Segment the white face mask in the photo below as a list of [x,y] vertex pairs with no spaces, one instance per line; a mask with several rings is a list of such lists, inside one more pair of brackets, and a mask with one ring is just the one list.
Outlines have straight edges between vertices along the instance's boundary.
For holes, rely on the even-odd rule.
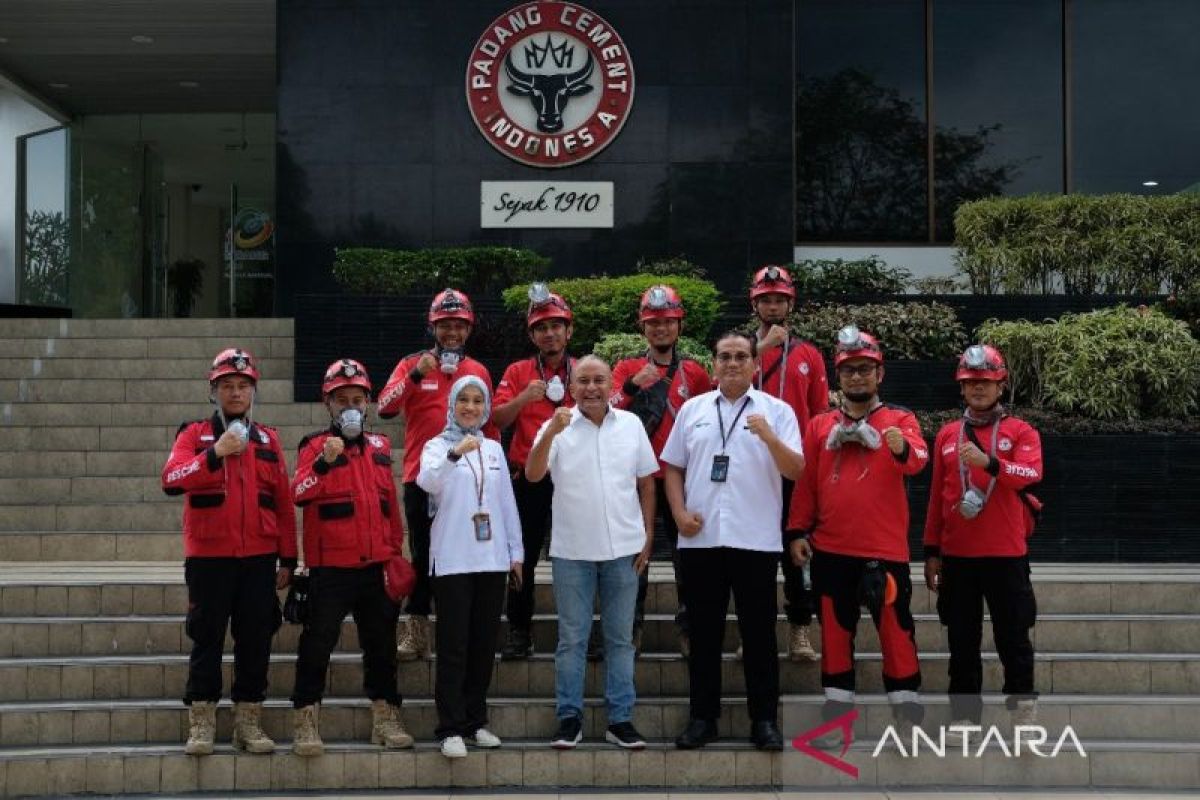
[[460,352],[453,350],[443,350],[440,354],[440,368],[443,373],[450,374],[454,374],[457,370],[462,357]]
[[229,423],[227,430],[237,436],[243,444],[247,442],[249,437],[249,433],[248,428],[245,423],[240,420],[236,419]]
[[565,396],[565,388],[561,379],[558,375],[554,375],[547,383],[546,394],[546,398],[552,402],[557,403],[562,401]]
[[362,434],[364,421],[364,415],[361,410],[353,408],[346,408],[338,416],[337,421],[337,425],[344,437],[351,439],[357,438]]

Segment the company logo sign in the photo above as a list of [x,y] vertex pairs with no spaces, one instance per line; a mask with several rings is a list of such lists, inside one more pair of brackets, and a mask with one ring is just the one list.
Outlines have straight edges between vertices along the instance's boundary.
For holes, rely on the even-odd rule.
[[575,3],[541,1],[519,5],[494,20],[483,33],[473,49],[467,66],[466,87],[469,110],[477,127],[492,146],[510,158],[530,166],[552,168],[574,165],[591,158],[614,140],[629,116],[634,94],[634,73],[628,50],[616,30],[599,15]]

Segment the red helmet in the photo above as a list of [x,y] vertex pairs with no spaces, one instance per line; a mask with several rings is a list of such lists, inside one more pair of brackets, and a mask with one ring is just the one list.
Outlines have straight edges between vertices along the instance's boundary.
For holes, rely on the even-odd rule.
[[475,317],[470,299],[466,294],[448,287],[434,297],[430,307],[428,322],[432,324],[439,320],[448,319],[460,319],[472,325],[475,321]]
[[551,292],[545,283],[533,283],[528,291],[529,305],[527,311],[527,328],[531,328],[539,322],[550,319],[560,319],[569,324],[573,321],[573,315],[569,306],[561,295]]
[[257,383],[260,376],[252,354],[239,348],[230,348],[222,351],[215,357],[208,373],[208,382],[213,383],[223,376],[234,374],[242,375]]
[[1005,360],[999,350],[989,345],[972,345],[965,350],[959,360],[955,377],[956,381],[973,380],[985,380],[1002,381],[1006,380],[1008,373]]
[[638,322],[642,323],[650,319],[683,319],[686,314],[680,297],[674,288],[666,285],[655,285],[646,290],[641,297]]
[[750,289],[750,298],[752,302],[757,298],[764,295],[776,293],[785,295],[793,300],[797,299],[793,280],[788,270],[776,265],[766,265],[755,272]]
[[322,397],[326,397],[339,388],[346,386],[355,386],[363,388],[369,397],[372,392],[372,385],[365,367],[360,362],[353,359],[344,358],[333,362],[325,371],[321,391]]
[[883,351],[876,338],[869,334],[862,332],[854,325],[849,325],[838,331],[834,363],[836,367],[848,360],[856,358],[867,358],[880,365],[884,364]]

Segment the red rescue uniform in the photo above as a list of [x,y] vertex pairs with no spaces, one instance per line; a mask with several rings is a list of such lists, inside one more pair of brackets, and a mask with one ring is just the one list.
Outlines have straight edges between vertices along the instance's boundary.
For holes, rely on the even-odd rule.
[[829,409],[829,389],[824,359],[819,351],[812,343],[791,336],[786,346],[787,359],[785,368],[781,369],[780,365],[785,351],[785,346],[772,347],[761,351],[759,369],[754,378],[756,388],[789,404],[796,414],[801,431],[805,430],[811,418]]
[[328,437],[340,435],[330,429],[309,435],[301,441],[296,472],[292,485],[293,502],[303,509],[303,531],[305,562],[308,567],[358,567],[385,562],[402,551],[404,532],[392,470],[391,445],[386,435],[365,432],[357,440],[347,441],[343,452],[332,465],[323,458],[324,444]]
[[560,406],[573,407],[574,402],[569,393],[570,377],[576,358],[563,359],[557,370],[552,371],[544,368],[539,358],[535,356],[514,362],[507,367],[497,388],[492,403],[493,407],[502,406],[510,402],[534,380],[550,381],[555,375],[562,381],[564,392],[563,400],[557,403],[545,398],[528,403],[522,407],[513,423],[513,433],[508,452],[508,462],[515,468],[523,468],[540,427],[553,415],[555,409]]
[[[649,437],[655,456],[660,455],[673,428],[675,417],[685,401],[711,390],[713,381],[706,369],[698,362],[688,359],[681,359],[667,391],[667,408],[658,427]],[[613,371],[613,392],[609,401],[613,407],[628,411],[634,400],[634,395],[626,392],[628,382],[650,361],[647,356],[620,360]],[[669,371],[669,365],[656,364],[661,379],[665,379]],[[660,469],[653,477],[663,478],[663,466],[660,459]]]
[[185,557],[247,557],[276,553],[282,561],[294,563],[297,555],[296,531],[285,461],[276,431],[268,426],[252,423],[246,447],[240,454],[218,457],[213,447],[225,430],[218,414],[210,418],[186,423],[179,428],[171,453],[162,472],[162,488],[167,495],[186,495],[183,523]]
[[[970,485],[984,493],[994,478],[995,486],[981,512],[973,519],[967,520],[956,510],[963,493],[958,454],[959,442],[973,440],[962,433],[964,422],[958,419],[943,426],[935,438],[932,481],[923,539],[926,555],[946,555],[968,557],[997,556],[1023,556],[1027,554],[1027,540],[1033,529],[1033,514],[1019,491],[1042,480],[1042,451],[1039,433],[1025,421],[1005,415],[998,422],[994,455],[987,468],[968,467]],[[976,445],[986,454],[990,452],[993,424],[968,427]]]
[[[448,374],[435,367],[418,382],[413,380],[411,374],[426,350],[406,356],[397,364],[378,399],[378,412],[381,418],[389,419],[403,412],[405,416],[405,448],[403,482],[414,483],[420,468],[420,456],[425,443],[445,429],[449,390],[456,380],[467,375],[474,375],[483,380],[491,394],[492,381],[486,368],[479,362],[467,356],[460,361],[456,372]],[[496,438],[494,426],[489,425],[483,432],[491,438]]]

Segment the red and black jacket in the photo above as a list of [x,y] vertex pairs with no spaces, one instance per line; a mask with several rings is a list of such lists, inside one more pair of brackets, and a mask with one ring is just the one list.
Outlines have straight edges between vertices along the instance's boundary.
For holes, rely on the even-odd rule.
[[386,435],[366,432],[354,440],[345,440],[344,452],[330,465],[323,457],[324,443],[329,437],[341,435],[333,428],[308,435],[300,442],[298,463],[292,485],[292,498],[303,510],[304,559],[307,566],[361,567],[386,561],[401,553],[404,531],[392,470],[391,443]]
[[167,495],[186,495],[183,523],[185,557],[245,557],[277,553],[283,566],[295,567],[297,554],[295,519],[284,458],[276,430],[258,423],[252,423],[246,448],[239,454],[220,458],[215,451],[215,443],[225,431],[219,416],[215,413],[212,418],[184,423],[179,429],[170,455],[161,473],[162,488]]

